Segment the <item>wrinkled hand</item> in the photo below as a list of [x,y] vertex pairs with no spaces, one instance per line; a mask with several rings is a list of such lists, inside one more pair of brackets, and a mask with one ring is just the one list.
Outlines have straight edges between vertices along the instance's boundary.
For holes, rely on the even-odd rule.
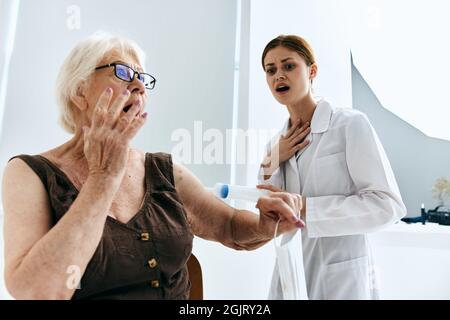
[[108,88],[101,94],[93,111],[92,121],[90,127],[83,126],[84,138],[84,153],[88,163],[89,171],[89,175],[102,175],[122,179],[125,171],[130,149],[129,143],[146,121],[146,113],[141,115],[139,111],[141,109],[140,102],[133,103],[132,107],[124,115],[120,115],[130,94],[128,90],[119,94],[112,102],[113,92],[112,88]]
[[280,234],[290,231],[296,228],[303,228],[306,224],[299,218],[303,203],[301,195],[289,193],[270,185],[258,185],[257,187],[260,189],[270,190],[271,192],[266,196],[259,199],[256,205],[260,212],[259,226],[261,233],[270,238],[273,238],[277,222],[280,220],[277,237]]

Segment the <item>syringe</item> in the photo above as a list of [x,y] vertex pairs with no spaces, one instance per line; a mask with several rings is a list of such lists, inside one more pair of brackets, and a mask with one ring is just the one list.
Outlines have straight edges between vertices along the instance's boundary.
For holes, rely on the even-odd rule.
[[226,200],[230,199],[235,200],[242,200],[246,201],[257,202],[260,197],[268,195],[270,192],[269,190],[261,189],[254,187],[243,186],[237,185],[232,185],[220,183],[216,183],[213,188],[209,188],[210,191],[219,198]]

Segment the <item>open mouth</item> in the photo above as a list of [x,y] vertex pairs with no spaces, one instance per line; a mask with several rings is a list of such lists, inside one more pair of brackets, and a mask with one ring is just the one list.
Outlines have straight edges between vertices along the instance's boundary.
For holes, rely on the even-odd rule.
[[282,93],[280,92],[285,92],[289,90],[290,88],[290,87],[283,85],[282,85],[278,87],[277,86],[276,91]]
[[129,110],[132,106],[132,104],[128,104],[130,105],[125,106],[123,109],[124,112],[128,112]]

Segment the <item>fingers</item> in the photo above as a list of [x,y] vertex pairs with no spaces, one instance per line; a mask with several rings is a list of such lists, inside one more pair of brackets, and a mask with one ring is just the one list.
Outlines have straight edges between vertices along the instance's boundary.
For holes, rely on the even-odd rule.
[[294,153],[301,150],[307,146],[310,142],[309,140],[304,140],[304,141],[298,144],[294,147]]
[[307,122],[301,127],[296,130],[289,140],[292,143],[290,144],[295,144],[299,141],[300,141],[310,133],[311,129],[309,125],[309,122]]
[[136,116],[133,121],[124,132],[125,137],[129,140],[131,140],[145,123],[147,118],[147,114],[146,112],[141,115]]
[[279,212],[282,219],[294,224],[297,228],[302,228],[306,225],[300,218],[301,211],[302,205],[302,199],[300,195],[283,192],[278,192],[276,193],[271,193],[269,196],[273,198],[277,198],[282,200],[282,203],[290,209],[289,211],[284,210],[280,210]]
[[311,124],[310,121],[305,122],[302,126],[301,125],[300,131],[306,130],[305,129],[310,127]]
[[301,195],[297,194],[292,194],[294,202],[296,207],[295,211],[298,213],[298,217],[301,218],[301,211],[303,207],[303,200]]
[[82,126],[83,139],[84,139],[85,144],[89,143],[88,142],[87,139],[89,132],[90,128],[86,126]]
[[298,133],[294,136],[291,139],[291,144],[294,145],[298,144],[301,141],[311,132],[311,128],[309,127],[303,131]]
[[100,96],[98,100],[94,109],[92,120],[92,124],[94,127],[98,127],[102,125],[103,125],[105,114],[107,113],[108,107],[110,104],[113,92],[112,88],[107,88]]
[[116,129],[121,132],[125,131],[128,127],[133,121],[136,117],[138,112],[139,112],[141,106],[140,102],[139,102],[132,105],[131,108],[118,119],[115,129]]
[[107,113],[105,119],[105,124],[110,127],[113,127],[116,122],[128,99],[130,95],[130,91],[129,90],[125,90],[125,91],[118,95],[112,104]]
[[300,215],[300,212],[297,205],[295,196],[285,192],[275,192],[277,193],[273,193],[269,194],[269,197],[275,198],[279,198],[290,207],[294,214],[297,219]]
[[291,206],[282,199],[278,197],[273,197],[275,198],[271,198],[272,202],[271,207],[272,205],[272,210],[275,211],[282,220],[285,220],[294,225],[300,228],[304,226],[304,223],[299,219],[298,215]]
[[300,124],[300,118],[293,123],[292,122],[291,126],[287,132],[283,136],[284,138],[289,139],[298,128],[298,127]]
[[274,192],[282,192],[283,190],[272,185],[257,185],[258,190],[259,189],[263,189],[268,190]]
[[258,201],[256,206],[262,213],[266,214],[270,212],[276,212],[278,216],[285,220],[286,220],[300,228],[304,226],[304,223],[298,218],[298,214],[293,210],[296,210],[292,202],[292,198],[288,200],[289,194],[285,193],[278,193],[276,194],[272,194],[267,197],[261,197]]
[[302,220],[302,223],[304,224],[298,226],[294,225],[291,223],[287,221],[280,221],[280,223],[278,227],[278,231],[276,236],[278,236],[286,232],[292,231],[292,230],[304,228],[305,225]]

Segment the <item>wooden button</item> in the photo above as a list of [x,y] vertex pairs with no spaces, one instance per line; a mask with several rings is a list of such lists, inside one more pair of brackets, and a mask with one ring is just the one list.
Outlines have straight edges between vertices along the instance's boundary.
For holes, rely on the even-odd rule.
[[148,261],[148,266],[149,264],[150,268],[155,268],[157,266],[157,262],[156,259],[152,258],[152,259]]

